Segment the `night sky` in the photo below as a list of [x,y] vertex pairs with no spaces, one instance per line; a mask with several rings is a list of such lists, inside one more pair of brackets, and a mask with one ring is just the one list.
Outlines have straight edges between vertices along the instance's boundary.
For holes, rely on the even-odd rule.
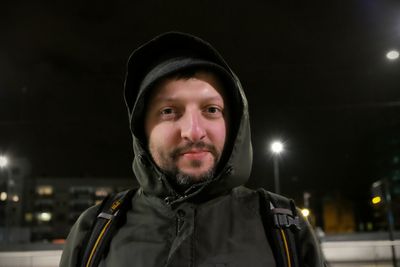
[[0,152],[13,157],[25,157],[32,163],[32,176],[80,176],[84,177],[111,176],[132,177],[131,166],[132,154],[128,119],[122,93],[127,57],[137,46],[164,31],[177,30],[197,35],[213,44],[221,53],[241,80],[249,100],[254,152],[254,166],[249,185],[273,189],[273,166],[267,143],[276,137],[285,141],[286,151],[282,154],[280,162],[283,192],[293,196],[306,190],[320,195],[341,193],[357,201],[366,196],[369,184],[379,178],[372,164],[378,139],[400,127],[400,61],[388,61],[385,55],[391,49],[400,49],[400,2],[383,0],[295,1],[89,1],[1,1],[0,12]]

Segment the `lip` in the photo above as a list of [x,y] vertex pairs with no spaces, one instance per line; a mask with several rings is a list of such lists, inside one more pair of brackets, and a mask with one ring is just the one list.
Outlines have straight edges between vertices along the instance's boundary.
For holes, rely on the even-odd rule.
[[210,152],[207,150],[189,150],[191,151],[186,151],[181,154],[184,158],[193,159],[198,159],[198,160],[203,158],[207,156]]
[[188,150],[190,151],[185,151],[181,153],[181,155],[190,154],[197,154],[210,152],[207,150]]

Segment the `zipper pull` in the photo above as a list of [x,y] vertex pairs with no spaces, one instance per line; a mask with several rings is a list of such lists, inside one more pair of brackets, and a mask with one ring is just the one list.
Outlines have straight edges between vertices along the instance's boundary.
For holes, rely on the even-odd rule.
[[177,198],[173,196],[169,196],[165,198],[164,199],[164,203],[165,201],[166,205],[170,206],[172,202],[174,202],[176,199]]

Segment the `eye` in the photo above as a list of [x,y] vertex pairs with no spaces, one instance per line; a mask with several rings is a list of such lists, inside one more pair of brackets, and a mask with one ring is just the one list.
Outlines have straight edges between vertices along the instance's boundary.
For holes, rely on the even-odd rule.
[[209,113],[216,113],[220,112],[219,108],[215,107],[210,107],[207,109]]
[[165,107],[160,110],[160,115],[161,119],[166,120],[171,120],[175,119],[178,115],[178,111],[175,108],[171,107]]
[[160,111],[161,115],[167,115],[175,113],[174,109],[169,107],[167,108],[165,108]]
[[207,108],[206,106],[205,112],[207,115],[213,118],[217,118],[222,116],[223,114],[223,109],[221,107],[217,106],[208,106]]

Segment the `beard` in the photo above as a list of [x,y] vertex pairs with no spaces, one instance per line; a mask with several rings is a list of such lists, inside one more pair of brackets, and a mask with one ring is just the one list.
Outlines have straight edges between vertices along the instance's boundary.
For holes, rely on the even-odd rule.
[[[161,169],[167,176],[169,181],[176,186],[178,189],[183,190],[189,188],[191,185],[204,182],[205,181],[211,180],[214,176],[217,163],[220,157],[220,153],[219,153],[214,145],[208,144],[201,142],[192,143],[188,143],[183,146],[176,148],[168,153],[163,152],[161,149],[158,149],[158,160],[157,164]],[[199,174],[195,175],[184,172],[178,168],[178,161],[182,153],[189,151],[192,149],[206,149],[210,152],[213,157],[213,163],[211,167],[207,170]],[[205,163],[200,160],[193,160],[189,162],[192,168],[200,168]],[[152,148],[150,148],[151,153],[153,153]]]
[[[184,172],[179,170],[175,165],[173,170],[164,170],[165,173],[170,177],[174,178],[173,180],[177,186],[178,185],[181,188],[187,188],[194,184],[203,182],[204,181],[210,180],[214,177],[215,171],[216,160],[214,160],[214,165],[207,171],[195,176]],[[191,163],[193,167],[196,166],[200,167],[202,163],[199,161],[192,161]]]

